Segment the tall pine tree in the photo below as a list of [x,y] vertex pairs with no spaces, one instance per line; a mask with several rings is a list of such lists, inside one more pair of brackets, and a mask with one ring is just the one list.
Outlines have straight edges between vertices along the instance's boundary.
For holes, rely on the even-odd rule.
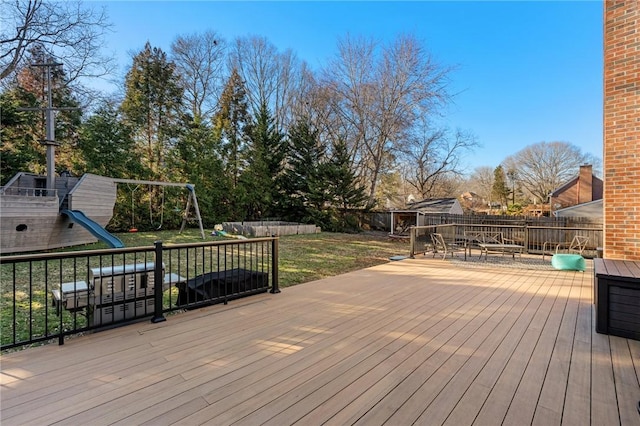
[[0,96],[0,107],[2,122],[0,129],[0,137],[2,141],[0,145],[0,184],[4,185],[17,173],[21,171],[28,171],[40,174],[46,173],[46,162],[45,153],[38,141],[42,131],[34,123],[33,112],[21,110],[27,106],[35,108],[39,106],[37,100],[34,95],[20,88],[16,88],[3,92]]
[[[172,154],[172,150],[182,129],[181,110],[183,91],[179,84],[179,80],[175,72],[175,64],[167,60],[167,55],[160,48],[153,48],[148,41],[143,50],[134,56],[132,66],[125,78],[125,97],[121,106],[124,122],[131,128],[136,147],[136,153],[142,165],[138,170],[145,171],[148,175],[130,177],[158,181],[170,181],[173,173],[169,168],[168,160]],[[149,186],[148,190],[136,192],[140,197],[134,205],[138,209],[148,205],[149,220],[136,223],[136,227],[142,229],[148,227],[154,229],[161,224],[160,219],[164,208],[163,189],[157,186]]]
[[248,103],[246,92],[241,78],[236,69],[233,69],[224,89],[220,99],[219,108],[213,119],[214,126],[214,130],[221,141],[222,152],[225,165],[225,171],[230,176],[232,184],[232,191],[236,188],[240,174],[244,167],[241,161],[241,155],[246,143],[246,128],[249,122]]
[[287,167],[282,178],[283,212],[283,217],[292,221],[307,223],[313,223],[317,212],[321,210],[326,200],[324,178],[321,173],[326,154],[326,146],[321,143],[318,137],[318,131],[313,129],[307,119],[303,118],[297,121],[289,131],[286,163]]
[[508,201],[508,197],[510,190],[507,185],[504,171],[502,165],[496,167],[494,171],[494,181],[492,190],[492,194],[495,199],[499,200],[502,206],[506,208]]
[[355,217],[349,214],[350,209],[360,208],[364,206],[368,198],[363,188],[359,186],[357,178],[351,167],[351,162],[346,143],[342,141],[338,141],[334,146],[333,153],[326,169],[326,179],[332,205],[339,209],[337,226],[339,231],[348,231],[358,229],[358,223]]
[[279,198],[285,152],[285,146],[282,135],[277,131],[272,117],[266,105],[262,104],[254,119],[248,127],[248,145],[243,153],[244,161],[247,165],[246,169],[242,172],[240,180],[244,197],[243,201],[248,219],[273,218],[279,211],[278,206],[283,203]]
[[152,48],[148,41],[143,50],[134,56],[132,66],[125,78],[125,96],[121,108],[126,122],[132,129],[140,157],[144,165],[153,175],[148,177],[154,180],[164,180],[169,173],[166,169],[165,159],[174,144],[180,128],[180,112],[183,91],[178,83],[178,79],[175,73],[175,65],[167,60],[166,53],[158,48]]
[[181,172],[175,179],[185,180],[195,185],[198,196],[198,201],[204,226],[210,226],[228,220],[231,213],[232,200],[230,178],[225,174],[221,154],[221,144],[218,137],[210,125],[196,117],[185,124],[186,129],[177,144],[172,161],[176,170]]
[[109,102],[104,102],[81,126],[79,134],[78,149],[82,158],[82,163],[77,166],[83,173],[87,172],[117,178],[127,178],[131,176],[147,174],[140,170],[142,166],[137,157],[130,154],[135,150],[130,128],[124,124],[117,108]]

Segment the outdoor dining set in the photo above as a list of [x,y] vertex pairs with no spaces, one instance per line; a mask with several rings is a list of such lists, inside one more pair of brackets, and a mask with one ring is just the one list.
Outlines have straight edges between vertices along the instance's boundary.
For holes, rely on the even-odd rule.
[[[430,233],[430,241],[425,249],[433,252],[433,257],[441,254],[444,260],[449,254],[452,258],[455,253],[464,252],[464,260],[472,256],[472,250],[476,248],[479,252],[479,259],[487,261],[490,254],[510,255],[513,260],[517,254],[520,258],[526,247],[515,240],[504,237],[503,232],[489,231],[467,231],[462,235],[458,235],[448,240],[442,233]],[[557,242],[545,241],[543,247],[542,259],[544,260],[546,254],[553,254],[556,259],[577,259],[575,255],[581,258],[588,242],[588,237],[577,235],[569,242]]]

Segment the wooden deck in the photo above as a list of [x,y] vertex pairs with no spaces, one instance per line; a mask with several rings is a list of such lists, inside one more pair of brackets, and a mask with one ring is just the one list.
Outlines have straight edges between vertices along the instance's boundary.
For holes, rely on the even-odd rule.
[[1,420],[2,426],[34,424],[102,425],[225,424],[378,425],[471,425],[558,425],[639,425],[640,342],[594,332],[593,272],[515,270],[494,266],[468,268],[421,256],[285,289],[278,295],[266,294],[169,317],[165,323],[153,324],[146,322],[68,340],[64,346],[48,345],[2,356]]

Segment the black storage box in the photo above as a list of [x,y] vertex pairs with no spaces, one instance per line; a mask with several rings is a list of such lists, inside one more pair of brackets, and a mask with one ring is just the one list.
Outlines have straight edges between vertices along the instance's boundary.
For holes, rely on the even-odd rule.
[[614,335],[640,341],[640,262],[604,259],[594,259],[594,273],[596,320],[596,329],[598,333]]

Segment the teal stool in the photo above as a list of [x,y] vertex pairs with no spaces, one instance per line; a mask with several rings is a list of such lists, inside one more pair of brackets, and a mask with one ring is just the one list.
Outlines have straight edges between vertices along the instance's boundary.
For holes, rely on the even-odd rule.
[[586,264],[585,260],[581,255],[573,254],[554,254],[551,259],[551,263],[554,268],[559,270],[563,270],[586,271]]

